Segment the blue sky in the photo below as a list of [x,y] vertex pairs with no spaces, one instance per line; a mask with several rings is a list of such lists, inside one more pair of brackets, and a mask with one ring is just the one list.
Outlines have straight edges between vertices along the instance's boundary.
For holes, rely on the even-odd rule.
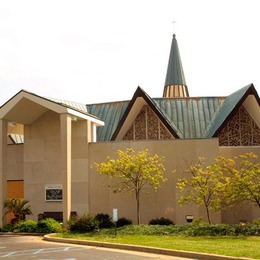
[[138,86],[142,88],[152,97],[162,97],[172,35],[176,34],[190,96],[225,96],[248,84],[253,83],[258,91],[260,88],[260,41],[259,32],[260,18],[257,0],[210,0],[130,0],[70,0],[8,0],[0,0],[0,101],[1,105],[22,89],[47,97],[52,97],[84,103],[95,103],[108,101],[129,100]]

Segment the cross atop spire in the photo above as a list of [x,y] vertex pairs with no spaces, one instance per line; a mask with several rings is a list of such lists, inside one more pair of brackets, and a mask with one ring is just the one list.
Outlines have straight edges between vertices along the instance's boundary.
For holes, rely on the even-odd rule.
[[173,34],[175,34],[175,25],[176,21],[174,20],[172,21],[173,27]]

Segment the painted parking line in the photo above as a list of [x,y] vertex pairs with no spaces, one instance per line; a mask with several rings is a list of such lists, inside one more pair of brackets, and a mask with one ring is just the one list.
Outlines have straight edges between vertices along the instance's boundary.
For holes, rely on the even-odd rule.
[[17,252],[10,252],[8,253],[1,257],[7,257],[12,256]]
[[44,251],[44,249],[40,249],[36,251],[32,254],[37,254],[43,251]]
[[[75,258],[65,258],[67,259],[62,259],[65,260],[78,260]],[[40,260],[56,260],[54,259],[45,259],[41,258],[43,259],[37,259]]]
[[7,252],[1,252],[0,254],[0,258],[3,258],[11,256],[16,256],[33,255],[40,254],[53,253],[62,252],[67,251],[65,252],[71,251],[82,250],[86,250],[86,248],[82,248],[80,247],[76,248],[68,247],[55,247],[53,248],[36,249],[26,250],[17,251]]

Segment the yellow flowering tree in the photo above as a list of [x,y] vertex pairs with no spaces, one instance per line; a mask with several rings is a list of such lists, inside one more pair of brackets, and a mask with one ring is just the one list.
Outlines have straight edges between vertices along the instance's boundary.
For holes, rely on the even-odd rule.
[[257,155],[253,153],[245,153],[247,154],[237,156],[232,159],[219,156],[211,163],[207,164],[205,158],[200,158],[196,164],[190,165],[186,171],[189,177],[177,179],[177,188],[180,190],[179,203],[181,205],[192,202],[198,205],[203,205],[206,210],[208,221],[210,224],[210,210],[217,211],[226,209],[230,207],[238,205],[245,202],[250,202],[257,206],[260,210],[260,163]]
[[217,161],[209,165],[207,165],[205,157],[200,157],[197,163],[189,166],[185,172],[189,175],[185,178],[181,178],[177,180],[177,187],[180,191],[179,198],[179,204],[183,205],[191,202],[196,204],[199,206],[204,206],[206,211],[208,222],[211,223],[210,210],[216,211],[221,209],[223,206],[223,196],[225,191],[226,183],[226,178],[223,173],[219,168]]
[[246,202],[251,202],[260,209],[260,165],[258,156],[251,152],[245,154],[234,157],[234,159],[229,159],[222,157],[220,158],[220,162],[219,164],[222,170],[228,178],[228,186],[226,192],[226,202],[232,205],[240,204]]
[[115,193],[125,190],[135,197],[136,201],[136,205],[137,223],[140,224],[140,195],[142,190],[146,185],[150,185],[155,191],[159,188],[162,182],[166,181],[166,178],[164,177],[165,169],[163,163],[164,158],[157,155],[150,155],[147,149],[145,150],[136,152],[133,148],[129,148],[125,151],[119,150],[117,152],[117,159],[112,159],[108,157],[106,162],[96,163],[96,166],[98,173],[110,176],[113,180],[109,186],[112,188]]

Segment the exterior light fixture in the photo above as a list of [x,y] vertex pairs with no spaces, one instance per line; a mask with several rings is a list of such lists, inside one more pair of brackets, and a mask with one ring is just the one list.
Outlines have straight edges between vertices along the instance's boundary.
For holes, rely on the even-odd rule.
[[194,217],[193,215],[186,215],[185,218],[188,223],[191,223],[193,221]]

